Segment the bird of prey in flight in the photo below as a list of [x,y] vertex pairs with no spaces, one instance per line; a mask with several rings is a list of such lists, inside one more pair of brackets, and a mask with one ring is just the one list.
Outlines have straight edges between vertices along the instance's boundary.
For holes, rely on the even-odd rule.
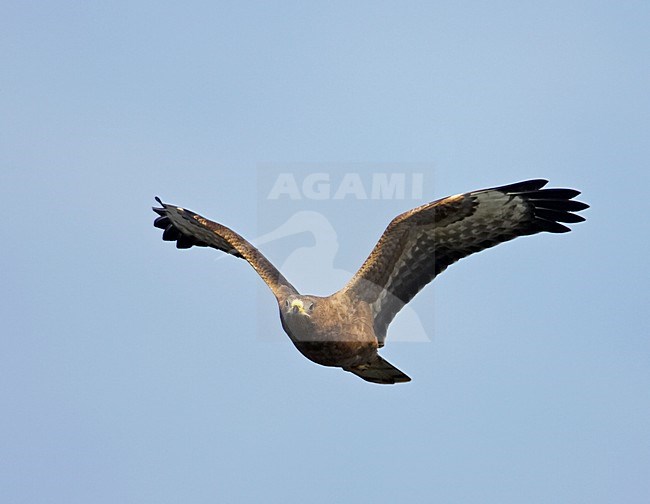
[[538,179],[451,196],[418,207],[394,217],[361,267],[341,290],[327,297],[300,294],[261,252],[236,232],[186,209],[158,201],[161,206],[152,208],[159,215],[153,226],[164,230],[162,240],[176,241],[176,247],[182,249],[194,246],[211,247],[247,261],[270,288],[278,303],[282,326],[298,350],[311,361],[326,366],[340,367],[370,382],[388,384],[411,381],[408,376],[382,358],[377,352],[384,344],[388,327],[395,316],[421,289],[454,262],[469,255],[518,237],[542,232],[561,233],[571,230],[561,223],[577,223],[585,219],[576,213],[589,207],[574,199],[580,192],[572,189],[544,189],[547,180]]

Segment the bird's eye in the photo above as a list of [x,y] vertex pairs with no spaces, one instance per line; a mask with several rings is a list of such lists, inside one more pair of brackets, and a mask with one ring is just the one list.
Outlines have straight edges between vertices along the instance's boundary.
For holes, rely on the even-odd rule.
[[308,307],[308,310],[311,311],[312,311],[314,307],[314,303],[312,302],[311,302]]
[[290,306],[290,303],[288,299],[286,300],[285,301],[285,306],[288,307]]

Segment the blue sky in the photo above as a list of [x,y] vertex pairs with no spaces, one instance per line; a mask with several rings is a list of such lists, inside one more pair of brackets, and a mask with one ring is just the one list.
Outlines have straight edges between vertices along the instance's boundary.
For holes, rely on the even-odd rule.
[[[6,2],[1,22],[0,189],[3,205],[0,383],[0,486],[6,503],[274,502],[441,502],[448,503],[647,502],[650,498],[650,349],[647,307],[647,202],[650,112],[647,28],[650,8],[646,2],[164,2]],[[208,250],[177,251],[152,227],[154,195],[199,212],[253,238],[267,234],[296,212],[315,211],[332,225],[340,246],[327,266],[340,273],[358,268],[391,217],[417,204],[451,194],[538,177],[548,178],[553,186],[578,188],[591,208],[572,234],[523,238],[469,258],[452,267],[415,298],[411,307],[423,324],[429,341],[403,341],[397,319],[382,355],[414,378],[410,384],[378,387],[339,370],[319,367],[301,357],[281,331],[273,298],[246,263]],[[279,172],[301,173],[316,166],[337,181],[342,173],[356,172],[366,183],[373,172],[424,173],[422,199],[287,201],[271,212],[261,184]],[[306,230],[262,246],[272,260],[282,265],[293,252],[313,250],[319,271],[317,240]],[[305,290],[320,278],[304,274]]]

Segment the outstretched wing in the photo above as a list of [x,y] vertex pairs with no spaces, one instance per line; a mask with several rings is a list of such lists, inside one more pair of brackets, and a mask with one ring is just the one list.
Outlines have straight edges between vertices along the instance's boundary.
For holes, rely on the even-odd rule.
[[547,184],[547,180],[530,180],[524,182],[457,195],[429,203],[397,216],[389,225],[365,262],[343,290],[352,298],[366,301],[371,305],[374,317],[374,327],[380,346],[383,344],[388,326],[398,311],[438,274],[459,259],[517,237],[542,232],[563,233],[571,230],[560,223],[575,223],[583,221],[583,217],[573,213],[588,208],[587,204],[572,199],[581,193],[571,189],[541,189]]
[[156,200],[162,207],[153,207],[153,211],[160,216],[154,220],[154,226],[164,230],[162,237],[164,241],[176,241],[176,248],[185,249],[194,246],[204,247],[208,246],[246,260],[256,271],[278,298],[282,288],[289,289],[290,293],[297,293],[295,289],[262,253],[250,243],[238,234],[227,227],[207,219],[189,210],[163,203],[157,196]]

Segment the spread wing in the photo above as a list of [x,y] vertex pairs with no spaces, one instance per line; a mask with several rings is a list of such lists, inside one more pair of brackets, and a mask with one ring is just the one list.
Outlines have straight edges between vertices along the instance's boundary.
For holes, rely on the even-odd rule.
[[571,189],[541,189],[547,184],[547,180],[531,180],[514,184],[476,191],[449,197],[429,203],[402,214],[393,219],[360,269],[343,289],[351,297],[369,302],[374,316],[374,327],[380,346],[384,343],[387,327],[400,309],[437,275],[459,259],[517,237],[542,232],[563,233],[571,230],[561,223],[575,223],[583,221],[583,217],[573,213],[588,208],[587,204],[572,199],[581,193]]
[[165,203],[156,197],[156,201],[163,207],[152,209],[160,216],[154,220],[154,226],[164,230],[162,237],[164,241],[176,241],[176,248],[185,249],[193,246],[206,247],[211,247],[246,260],[256,271],[278,298],[282,288],[289,289],[290,293],[297,293],[295,289],[262,253],[250,243],[238,234],[227,227],[207,219],[191,211]]

